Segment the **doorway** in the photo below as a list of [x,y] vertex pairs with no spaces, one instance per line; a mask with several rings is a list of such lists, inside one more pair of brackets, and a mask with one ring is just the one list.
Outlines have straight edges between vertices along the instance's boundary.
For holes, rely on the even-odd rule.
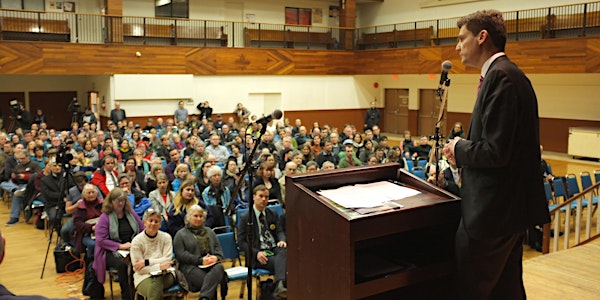
[[[440,110],[441,102],[438,97],[435,89],[419,89],[420,108],[418,114],[418,132],[419,136],[424,136],[422,135],[430,136],[434,135],[435,131],[435,126],[438,119],[438,115]],[[440,134],[445,135],[446,131],[446,127],[443,122],[440,130]]]
[[408,130],[408,113],[409,93],[409,89],[385,89],[384,110],[384,122],[383,131],[389,133],[398,134],[402,134],[404,130]]
[[46,117],[48,128],[53,128],[61,130],[66,130],[71,128],[70,124],[73,116],[67,109],[73,99],[77,97],[77,91],[69,91],[65,92],[29,92],[29,105],[32,119],[37,109],[41,109]]

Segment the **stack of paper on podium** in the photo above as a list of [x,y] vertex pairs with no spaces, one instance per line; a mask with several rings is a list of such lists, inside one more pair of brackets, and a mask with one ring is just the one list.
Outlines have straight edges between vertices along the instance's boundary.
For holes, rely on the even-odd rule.
[[417,190],[387,181],[379,181],[374,183],[362,184],[358,184],[340,187],[335,189],[323,190],[318,191],[319,194],[346,208],[369,208],[381,206],[391,201],[407,198],[421,193]]

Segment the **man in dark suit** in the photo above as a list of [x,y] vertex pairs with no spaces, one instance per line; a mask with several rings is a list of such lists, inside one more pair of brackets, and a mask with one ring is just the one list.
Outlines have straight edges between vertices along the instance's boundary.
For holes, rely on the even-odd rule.
[[[284,285],[286,274],[286,237],[282,227],[278,225],[278,217],[276,213],[270,209],[266,209],[269,197],[269,190],[263,185],[259,185],[254,188],[253,192],[255,221],[253,246],[252,244],[254,258],[254,267],[268,270],[275,273],[276,287],[273,295],[280,298],[286,298],[287,294],[287,290]],[[238,226],[238,243],[240,247],[246,254],[248,253],[247,230],[247,225],[249,217],[249,211],[242,214]]]
[[460,292],[464,299],[526,299],[522,278],[522,244],[525,230],[532,225],[550,222],[539,166],[539,121],[536,95],[529,80],[518,67],[507,58],[504,52],[506,40],[506,28],[501,12],[494,10],[476,12],[460,19],[457,24],[460,29],[456,48],[464,65],[481,69],[481,84],[472,115],[467,139],[457,137],[444,147],[446,157],[455,157],[457,164],[463,169],[461,190],[462,202],[462,218],[456,234],[456,253]]

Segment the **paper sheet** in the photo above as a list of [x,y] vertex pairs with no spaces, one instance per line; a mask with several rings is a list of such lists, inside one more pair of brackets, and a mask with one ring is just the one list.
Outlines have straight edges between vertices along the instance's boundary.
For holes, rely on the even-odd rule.
[[405,187],[388,181],[380,181],[372,183],[345,186],[335,189],[325,190],[321,190],[316,193],[324,196],[342,206],[348,208],[365,208],[382,206],[385,203],[393,200],[397,200],[417,195],[421,192],[414,189]]

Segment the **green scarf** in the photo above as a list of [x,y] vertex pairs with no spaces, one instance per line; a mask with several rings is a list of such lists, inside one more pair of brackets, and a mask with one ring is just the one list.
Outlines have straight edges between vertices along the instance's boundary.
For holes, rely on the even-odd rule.
[[[116,212],[109,213],[109,235],[111,240],[116,241],[121,241],[119,234],[118,218]],[[125,212],[125,216],[127,219],[134,232],[130,240],[133,240],[133,237],[139,233],[140,231],[139,225],[133,215],[130,213]],[[129,200],[124,200],[127,201]]]
[[205,227],[203,226],[193,226],[189,223],[186,227],[193,233],[200,245],[201,251],[201,255],[206,255],[204,254],[209,253],[210,248],[210,240]]

